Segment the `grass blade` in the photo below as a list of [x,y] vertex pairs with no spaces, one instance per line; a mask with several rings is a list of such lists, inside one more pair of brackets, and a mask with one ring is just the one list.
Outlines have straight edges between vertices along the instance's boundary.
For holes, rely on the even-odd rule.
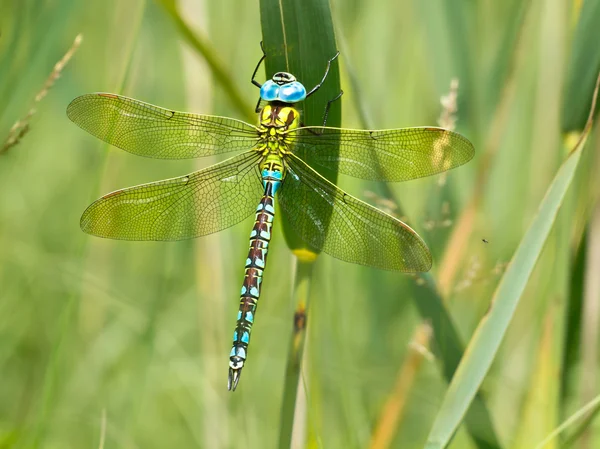
[[199,53],[201,54],[212,71],[216,82],[220,84],[238,112],[246,118],[250,123],[254,123],[256,120],[252,105],[246,100],[245,100],[238,87],[229,74],[223,63],[206,38],[194,32],[188,25],[181,15],[174,0],[159,0],[159,1],[174,21],[181,34],[190,46]]
[[[291,73],[310,90],[322,80],[328,60],[336,54],[337,50],[332,20],[328,2],[321,0],[302,1],[298,0],[261,0],[261,18],[264,48],[267,56],[265,63],[266,77],[270,78],[276,71],[287,71]],[[323,86],[302,105],[302,120],[305,125],[322,125],[324,110],[328,101],[340,95],[340,83],[338,59],[331,64],[331,69]],[[306,249],[306,245],[294,232],[286,221],[284,216],[282,220],[285,237],[289,247],[293,250]],[[337,100],[332,105],[328,115],[327,125],[333,127],[341,127],[341,101]],[[337,178],[337,173],[327,171],[319,173],[335,184]],[[311,157],[307,154],[300,154],[303,160],[313,166],[318,167],[318,164],[311,164]]]
[[[589,227],[589,244],[587,255],[586,269],[582,310],[581,333],[581,372],[580,376],[581,394],[581,403],[588,403],[598,392],[598,359],[600,340],[600,281],[597,275],[600,271],[600,203],[597,203],[595,211]],[[581,437],[587,442],[588,447],[592,447],[594,434],[592,429],[588,428]]]
[[562,121],[561,125],[563,133],[582,129],[585,123],[587,110],[590,100],[590,95],[593,90],[595,77],[600,69],[600,54],[597,50],[597,41],[598,19],[600,12],[600,0],[586,0],[581,8],[574,36],[570,61],[568,65],[569,71],[563,101],[561,117]]
[[581,419],[585,416],[590,416],[597,412],[600,408],[600,394],[593,399],[582,407],[568,418],[542,441],[536,446],[535,445],[535,449],[543,449],[555,438],[567,428],[572,425],[577,421]]
[[574,176],[585,141],[591,129],[600,76],[597,80],[588,122],[577,143],[553,180],[540,206],[539,211],[522,240],[492,299],[491,308],[478,327],[457,370],[440,409],[428,438],[427,449],[444,448],[449,442],[465,414],[485,376],[492,362],[539,256],[543,248],[564,198]]
[[[322,80],[327,63],[337,52],[332,19],[328,1],[318,0],[261,0],[260,5],[264,50],[266,54],[265,68],[268,79],[277,71],[286,71],[291,73],[310,90]],[[305,430],[300,426],[294,427],[297,394],[306,330],[306,317],[308,313],[308,294],[313,272],[312,264],[317,257],[296,234],[282,216],[282,224],[287,243],[297,257],[296,276],[293,297],[296,309],[287,364],[280,427],[279,448],[289,448],[292,441],[292,431],[304,434]],[[322,125],[325,105],[340,93],[340,80],[337,60],[332,63],[328,77],[320,89],[302,105],[303,125]],[[335,101],[329,112],[327,126],[341,127],[341,101]],[[337,178],[337,173],[321,173],[334,183]],[[306,162],[311,163],[309,155],[301,155]],[[304,440],[296,435],[295,439]]]
[[[44,440],[50,431],[49,424],[49,417],[60,395],[62,365],[61,364],[65,356],[68,339],[73,331],[74,317],[81,299],[84,295],[83,290],[74,292],[66,299],[60,315],[60,323],[54,345],[48,359],[48,363],[45,371],[41,404],[39,408],[35,426],[30,435],[32,441],[31,447],[36,448],[44,445]],[[133,56],[138,40],[146,6],[146,0],[140,0],[130,5],[123,6],[134,13],[129,17],[132,25],[126,36],[127,40],[123,44],[123,63],[115,87],[115,91],[121,91],[131,67]],[[89,257],[91,243],[85,242],[81,247],[78,256],[82,261]],[[105,170],[108,157],[108,150],[103,157]]]
[[[308,310],[310,288],[312,279],[313,263],[297,260],[294,287],[293,299],[296,306],[296,311],[294,315],[294,325],[290,342],[286,369],[284,394],[281,409],[282,420],[280,425],[279,448],[289,448],[293,436],[296,407],[303,353],[306,336],[307,308]],[[295,438],[303,439],[301,435]]]
[[401,367],[395,384],[393,392],[388,398],[382,409],[379,420],[372,435],[369,449],[385,449],[390,447],[398,427],[406,410],[406,403],[411,391],[414,387],[415,381],[422,363],[424,359],[431,355],[429,352],[429,343],[432,332],[432,327],[428,324],[420,324],[413,336],[413,342],[411,350],[408,354]]
[[[412,282],[411,287],[416,306],[422,319],[432,326],[434,342],[432,350],[436,357],[441,363],[441,369],[445,379],[450,382],[464,352],[464,345],[440,293],[439,281],[430,273],[424,273],[420,275],[425,281],[424,285],[418,282]],[[495,431],[490,413],[482,396],[478,394],[475,398],[467,414],[466,420],[467,428],[478,447],[482,449],[489,449],[501,447],[500,443]],[[352,87],[352,95],[358,109],[362,128],[373,129],[373,125],[369,120],[370,113],[367,108],[351,65],[346,60],[346,65]],[[398,197],[388,183],[380,183],[376,186],[380,197],[390,199],[395,205],[395,211],[397,215],[404,215],[403,208]],[[453,123],[456,119],[454,112],[444,107],[440,120],[440,126],[453,130]],[[457,97],[458,81],[451,83],[451,94]],[[452,107],[456,108],[457,103],[453,102]]]

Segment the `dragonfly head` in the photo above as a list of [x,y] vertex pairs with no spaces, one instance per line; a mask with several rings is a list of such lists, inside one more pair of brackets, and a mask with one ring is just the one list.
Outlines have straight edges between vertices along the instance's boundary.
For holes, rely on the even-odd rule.
[[282,85],[291,83],[297,81],[295,77],[295,76],[290,73],[286,72],[278,72],[273,75],[272,80],[275,84]]
[[262,100],[269,101],[280,101],[286,103],[296,103],[302,101],[306,98],[306,89],[291,73],[285,72],[278,72],[273,75],[272,79],[265,82],[260,89],[260,96]]

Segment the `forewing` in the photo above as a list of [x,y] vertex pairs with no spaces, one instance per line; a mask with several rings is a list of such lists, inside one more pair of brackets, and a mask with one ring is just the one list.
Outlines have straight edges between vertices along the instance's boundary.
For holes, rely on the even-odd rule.
[[101,140],[134,154],[147,157],[167,159],[180,159],[193,158],[225,153],[238,150],[248,150],[256,145],[258,137],[256,128],[244,122],[223,117],[176,112],[129,98],[112,94],[97,93],[79,96],[71,102],[67,109],[67,115],[76,124]]
[[[279,193],[279,203],[291,225],[303,240],[313,249],[323,251],[334,257],[348,262],[366,265],[388,270],[408,272],[429,271],[432,261],[430,253],[424,242],[408,225],[344,192],[321,176],[296,156],[289,155],[285,158],[287,173]],[[328,210],[332,212],[327,226]]]
[[262,194],[262,187],[259,170],[260,155],[252,151],[230,158],[223,162],[185,176],[160,181],[119,190],[108,194],[91,204],[83,214],[80,225],[83,231],[101,237],[128,240],[178,240],[201,236],[219,231],[239,222],[254,212]]
[[385,181],[404,181],[436,174],[459,166],[469,161],[474,156],[474,148],[469,140],[457,133],[440,128],[428,127],[395,129],[371,131],[321,127],[305,127],[289,131],[288,138],[294,153],[318,166],[362,179]]

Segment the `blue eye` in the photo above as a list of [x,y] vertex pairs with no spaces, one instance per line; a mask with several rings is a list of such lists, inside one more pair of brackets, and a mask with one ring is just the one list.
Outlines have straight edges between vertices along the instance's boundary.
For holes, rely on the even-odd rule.
[[267,101],[274,101],[279,99],[279,95],[280,87],[276,83],[271,80],[269,80],[264,83],[260,89],[260,96],[262,100]]
[[279,85],[272,80],[267,80],[262,86],[260,90],[260,96],[263,101],[279,101],[287,103],[294,103],[302,101],[306,98],[306,88],[299,82],[295,81],[280,85]]
[[306,90],[304,86],[299,82],[295,81],[281,86],[278,94],[279,100],[288,103],[294,103],[302,101],[306,98]]

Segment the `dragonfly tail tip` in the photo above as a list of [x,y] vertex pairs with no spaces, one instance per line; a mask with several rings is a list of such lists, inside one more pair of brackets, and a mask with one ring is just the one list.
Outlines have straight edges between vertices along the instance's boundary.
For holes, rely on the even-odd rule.
[[239,381],[241,373],[241,368],[237,369],[229,368],[228,385],[228,390],[231,391],[235,391]]

